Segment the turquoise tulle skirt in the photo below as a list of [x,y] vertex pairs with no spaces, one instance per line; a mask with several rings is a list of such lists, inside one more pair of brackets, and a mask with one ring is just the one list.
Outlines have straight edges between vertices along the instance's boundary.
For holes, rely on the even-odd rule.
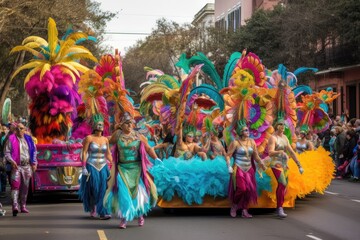
[[117,215],[120,218],[124,218],[128,221],[132,221],[135,218],[145,215],[149,212],[151,208],[149,195],[146,191],[144,184],[141,178],[140,178],[137,191],[136,197],[133,199],[128,189],[123,180],[119,174],[117,174],[117,191],[112,190],[108,192],[105,196],[104,200],[104,204],[107,210],[112,213]]
[[171,157],[158,163],[149,170],[152,175],[159,194],[164,200],[169,201],[173,198],[175,194],[179,197],[183,199],[184,202],[190,205],[194,203],[198,204],[202,204],[204,195],[209,195],[215,197],[223,197],[227,196],[227,192],[229,181],[229,176],[225,159],[222,157],[218,157],[213,160],[202,161],[199,157],[196,156],[189,160],[184,160],[177,158]]
[[[214,197],[227,197],[230,177],[224,156],[218,156],[212,160],[209,159],[204,161],[197,156],[195,156],[189,160],[185,160],[177,158],[171,157],[160,162],[155,162],[155,164],[149,171],[154,178],[154,182],[157,188],[158,194],[160,196],[166,201],[171,201],[174,196],[175,195],[181,198],[186,204],[191,205],[195,203],[199,205],[203,203],[204,196],[207,195]],[[260,177],[257,172],[255,176],[258,183],[257,186],[257,192],[260,193],[264,190],[271,190],[270,177],[265,174]]]

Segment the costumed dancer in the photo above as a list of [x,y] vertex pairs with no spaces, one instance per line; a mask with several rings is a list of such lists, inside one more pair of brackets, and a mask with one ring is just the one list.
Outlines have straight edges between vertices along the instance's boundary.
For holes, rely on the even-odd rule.
[[276,191],[277,209],[277,213],[279,217],[284,218],[288,215],[284,213],[283,206],[288,179],[288,158],[287,151],[298,166],[301,175],[304,171],[295,153],[292,148],[288,139],[284,134],[285,125],[285,121],[282,119],[278,119],[274,127],[276,132],[270,137],[268,147],[268,152],[271,159],[270,166],[278,184]]
[[210,135],[206,141],[205,139],[205,144],[203,148],[204,150],[207,154],[210,159],[214,159],[218,156],[225,156],[226,152],[223,143],[219,140],[218,133],[219,135],[218,130],[214,127],[212,122],[210,118],[205,118],[204,123],[206,130],[206,134]]
[[146,154],[160,162],[153,150],[148,144],[145,136],[141,135],[134,131],[134,119],[129,113],[125,112],[121,118],[119,124],[120,128],[111,136],[110,143],[116,144],[116,148],[114,160],[114,164],[111,171],[111,179],[108,184],[108,189],[105,196],[104,203],[108,210],[116,214],[120,217],[120,228],[125,229],[128,222],[133,220],[134,218],[138,218],[138,226],[144,226],[144,217],[155,205],[157,201],[157,195],[156,188],[148,172],[148,167],[151,165]]
[[82,201],[85,212],[90,212],[90,216],[95,218],[97,213],[101,220],[111,219],[111,215],[109,215],[107,210],[103,205],[103,201],[106,190],[108,180],[110,176],[109,167],[106,160],[112,162],[112,158],[110,150],[108,138],[101,135],[103,134],[104,128],[104,121],[102,115],[98,114],[92,118],[93,133],[85,138],[83,142],[83,148],[82,152],[83,166],[81,182],[80,181],[79,197]]
[[[226,156],[226,160],[230,174],[231,174],[229,186],[229,198],[232,204],[230,214],[232,217],[236,217],[238,209],[242,209],[242,218],[252,218],[252,215],[248,213],[248,207],[250,203],[257,203],[257,193],[255,175],[255,166],[253,159],[257,162],[258,166],[264,170],[266,169],[259,156],[256,145],[253,139],[249,138],[249,129],[246,125],[245,120],[240,120],[237,125],[236,132],[239,137],[230,144],[228,152]],[[234,165],[230,167],[230,158],[234,156]]]
[[177,158],[181,158],[185,160],[190,160],[193,156],[197,155],[203,159],[203,160],[207,160],[206,153],[202,151],[202,149],[197,143],[193,142],[194,137],[196,133],[196,129],[190,125],[185,126],[184,131],[181,123],[179,130],[177,132],[178,139],[175,146],[175,150],[174,157]]
[[11,178],[11,188],[12,206],[12,210],[13,216],[17,216],[19,209],[19,199],[20,201],[20,211],[23,213],[29,213],[29,211],[26,207],[27,196],[28,192],[30,179],[32,175],[32,173],[36,171],[37,167],[36,150],[36,146],[31,136],[25,134],[26,127],[22,123],[18,123],[16,127],[16,131],[14,134],[10,135],[5,147],[5,159],[10,162],[12,167]]
[[300,132],[299,134],[300,138],[296,143],[296,150],[298,153],[302,153],[306,151],[310,151],[315,149],[314,148],[312,142],[306,139],[306,136],[308,132],[306,129],[302,128],[301,130],[300,128]]
[[294,75],[289,73],[283,64],[279,64],[278,70],[273,71],[272,76],[274,81],[273,84],[275,87],[272,92],[274,100],[274,110],[273,114],[276,118],[274,127],[275,131],[273,135],[270,137],[268,145],[268,153],[271,159],[270,162],[270,166],[277,182],[276,195],[277,216],[284,218],[288,215],[284,213],[283,207],[288,181],[288,152],[298,167],[301,175],[304,171],[293,149],[295,149],[295,143],[297,139],[295,132],[297,122],[296,107],[295,95],[288,84],[292,80],[288,80]]

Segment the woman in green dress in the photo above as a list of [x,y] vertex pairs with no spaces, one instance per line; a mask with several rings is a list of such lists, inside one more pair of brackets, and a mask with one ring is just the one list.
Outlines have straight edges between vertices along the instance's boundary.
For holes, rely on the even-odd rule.
[[128,222],[138,217],[138,225],[143,227],[144,221],[144,217],[157,202],[157,195],[156,188],[153,182],[152,178],[148,172],[148,167],[150,163],[147,157],[147,153],[153,158],[159,160],[154,151],[147,142],[146,137],[134,131],[134,119],[126,112],[122,117],[119,124],[120,128],[110,137],[110,143],[116,144],[114,158],[114,164],[111,170],[111,178],[108,184],[108,189],[105,195],[104,204],[109,211],[116,214],[120,217],[120,228],[125,229]]

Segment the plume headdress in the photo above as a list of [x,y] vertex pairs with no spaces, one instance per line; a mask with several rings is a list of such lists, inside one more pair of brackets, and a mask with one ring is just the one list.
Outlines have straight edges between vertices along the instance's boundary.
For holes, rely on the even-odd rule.
[[116,48],[114,57],[112,58],[113,62],[113,67],[112,71],[115,77],[109,78],[104,79],[105,93],[105,97],[108,102],[112,103],[115,109],[115,120],[118,124],[121,118],[123,117],[125,113],[129,114],[133,119],[140,115],[135,109],[132,100],[129,95],[129,92],[125,88],[125,82],[124,75],[122,70],[121,55]]
[[174,135],[180,128],[180,124],[181,126],[186,118],[186,109],[187,105],[186,105],[189,93],[193,85],[194,80],[202,65],[198,65],[193,68],[191,72],[182,83],[180,88],[176,89],[172,89],[164,92],[162,99],[163,104],[160,111],[160,119],[162,120],[162,124],[171,126],[171,131]]
[[308,128],[310,130],[315,133],[319,133],[324,131],[329,128],[331,121],[327,113],[323,109],[320,105],[322,102],[317,93],[309,95],[301,96],[302,102],[298,103],[297,110],[298,123],[301,126],[300,129]]
[[104,122],[104,134],[105,136],[109,135],[109,117],[106,99],[105,99],[104,95],[106,94],[106,90],[104,87],[104,80],[98,73],[93,70],[89,70],[83,75],[81,77],[79,84],[79,92],[82,96],[82,99],[85,105],[85,118],[88,122],[90,127],[94,128],[97,122],[102,121]]
[[94,40],[86,34],[79,32],[68,31],[63,39],[58,39],[58,33],[55,21],[51,18],[48,19],[48,40],[35,36],[31,36],[24,39],[21,46],[17,46],[12,49],[11,53],[22,51],[29,51],[34,57],[34,59],[17,69],[12,76],[13,79],[20,71],[27,69],[31,69],[24,81],[25,88],[32,101],[29,107],[30,111],[30,128],[32,133],[37,139],[39,144],[46,143],[50,143],[55,139],[66,140],[73,121],[76,117],[76,106],[81,103],[81,99],[77,91],[77,84],[82,73],[86,72],[88,68],[77,62],[82,59],[88,59],[96,62],[97,60],[87,48],[76,44],[88,39]]
[[[267,141],[273,131],[272,125],[273,118],[271,117],[272,109],[271,97],[269,96],[268,91],[264,86],[257,86],[253,76],[261,77],[260,73],[254,74],[251,70],[252,68],[248,67],[245,69],[241,69],[241,64],[234,68],[234,71],[229,82],[229,87],[222,90],[221,93],[223,93],[226,105],[225,110],[225,117],[226,125],[230,127],[230,131],[234,135],[237,128],[238,132],[242,129],[245,122],[248,126],[250,131],[250,137],[254,139],[260,153],[261,153],[266,149]],[[229,135],[227,130],[225,133],[227,143],[231,142],[231,135]],[[238,61],[242,63],[243,59]]]
[[183,126],[183,137],[186,137],[186,135],[191,134],[194,136],[195,136],[197,131],[195,127],[196,126],[190,125],[192,124],[185,123]]
[[210,133],[217,135],[218,133],[218,131],[214,125],[210,117],[206,117],[204,121],[205,128],[205,132]]
[[320,92],[316,93],[314,93],[318,98],[322,100],[322,103],[320,103],[320,107],[327,113],[329,108],[328,106],[337,98],[340,96],[340,93],[336,94],[338,93],[333,92],[332,88],[328,88],[325,90],[321,90]]
[[276,88],[269,90],[269,92],[274,99],[274,108],[273,114],[275,118],[275,124],[280,120],[284,120],[285,127],[284,134],[286,135],[293,147],[295,147],[295,143],[297,139],[295,132],[296,124],[297,126],[296,104],[295,97],[294,93],[287,83],[287,79],[288,73],[286,68],[284,65],[280,64],[277,70],[273,72],[273,77]]

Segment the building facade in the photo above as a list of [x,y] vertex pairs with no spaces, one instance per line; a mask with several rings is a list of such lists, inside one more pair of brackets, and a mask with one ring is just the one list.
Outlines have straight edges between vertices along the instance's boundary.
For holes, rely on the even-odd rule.
[[325,70],[320,71],[316,73],[316,80],[309,83],[309,85],[313,90],[318,91],[329,88],[333,88],[333,91],[341,94],[333,103],[332,109],[331,107],[328,113],[335,115],[340,115],[347,112],[350,118],[360,118],[360,64],[356,64],[358,65],[353,65],[344,67],[332,68]]
[[235,31],[245,24],[246,20],[250,18],[255,10],[260,9],[266,9],[264,10],[272,9],[276,5],[283,1],[279,0],[215,0],[215,26],[221,29],[229,31]]
[[205,29],[209,27],[213,27],[215,24],[214,18],[215,10],[215,4],[213,3],[208,3],[194,16],[194,20],[192,22],[193,25],[200,28]]

